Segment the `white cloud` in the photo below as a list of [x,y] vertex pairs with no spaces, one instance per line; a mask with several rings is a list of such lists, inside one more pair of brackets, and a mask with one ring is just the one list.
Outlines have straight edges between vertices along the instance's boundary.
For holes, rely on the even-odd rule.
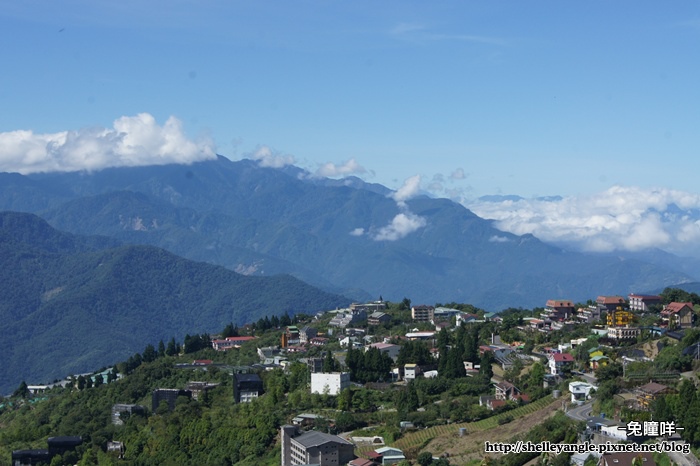
[[406,201],[417,195],[420,191],[420,185],[421,179],[420,175],[415,175],[405,180],[402,186],[396,191],[388,195],[395,200],[400,211],[387,226],[381,228],[371,236],[375,241],[394,241],[404,237],[420,228],[424,227],[427,223],[426,219],[412,213],[408,208]]
[[324,164],[318,168],[314,175],[321,177],[329,177],[346,176],[354,174],[362,174],[367,173],[367,170],[363,167],[353,158],[340,165],[336,165],[330,162]]
[[188,163],[215,158],[216,154],[213,142],[206,140],[195,142],[190,140],[184,135],[181,121],[171,115],[163,126],[158,125],[153,116],[147,113],[142,113],[135,116],[124,116],[114,121],[113,128],[91,128],[47,134],[36,134],[30,130],[22,130],[0,133],[0,171],[17,172],[24,174],[39,172],[97,170],[109,167],[156,165],[172,163]]
[[354,228],[350,233],[351,236],[362,236],[365,232],[364,228]]
[[495,235],[489,238],[489,242],[503,243],[508,242],[511,240],[507,237]]
[[249,154],[249,158],[258,162],[261,167],[280,168],[285,166],[294,164],[296,161],[293,155],[286,154],[282,154],[272,150],[269,146],[263,145],[257,148],[252,154]]
[[421,179],[420,175],[415,175],[405,180],[403,185],[396,191],[390,195],[399,205],[403,205],[406,201],[417,195],[420,191],[420,183]]
[[457,168],[451,173],[450,178],[450,179],[455,180],[461,180],[466,178],[466,174],[462,168]]
[[417,230],[425,226],[427,223],[425,219],[410,212],[406,211],[398,214],[393,218],[390,224],[380,229],[373,237],[374,240],[381,241],[394,241],[400,239]]
[[497,228],[519,235],[530,233],[545,241],[564,243],[584,251],[608,252],[617,250],[626,251],[637,251],[649,248],[659,248],[669,252],[700,255],[700,195],[666,189],[644,189],[636,187],[615,186],[605,191],[591,196],[556,199],[527,199],[493,202],[476,200],[464,204],[482,218],[493,219]]

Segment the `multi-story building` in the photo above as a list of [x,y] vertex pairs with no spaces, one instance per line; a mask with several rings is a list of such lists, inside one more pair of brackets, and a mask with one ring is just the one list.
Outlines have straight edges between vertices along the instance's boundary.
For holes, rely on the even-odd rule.
[[367,313],[364,309],[360,308],[356,308],[354,309],[350,309],[337,313],[330,321],[328,325],[337,327],[341,328],[345,328],[352,324],[356,324],[367,320]]
[[434,320],[434,313],[435,309],[433,306],[425,305],[419,305],[411,307],[412,315],[412,319],[416,322],[430,322]]
[[398,354],[400,350],[400,346],[395,344],[387,343],[375,343],[365,346],[365,351],[367,351],[371,348],[377,348],[381,353],[385,353],[394,360],[398,359]]
[[218,386],[218,383],[213,383],[201,381],[189,381],[186,386],[186,390],[192,391],[192,396],[194,400],[199,401],[203,394],[208,391]]
[[592,305],[585,308],[578,308],[576,316],[577,321],[584,323],[589,323],[600,320],[601,316],[601,312],[600,308],[596,305]]
[[320,394],[338,395],[343,389],[350,387],[350,373],[346,372],[335,372],[331,373],[311,373],[311,393]]
[[569,353],[554,353],[548,355],[548,363],[551,375],[562,375],[567,368],[571,368],[573,366],[574,360],[573,356]]
[[637,327],[609,327],[607,335],[609,339],[616,340],[625,340],[634,339],[638,337],[641,333],[641,329]]
[[237,403],[248,403],[261,396],[264,392],[264,385],[262,379],[256,374],[234,374],[234,401]]
[[113,404],[111,414],[112,424],[117,425],[124,425],[122,414],[128,415],[139,414],[145,416],[146,412],[146,408],[144,406],[133,404]]
[[623,310],[620,306],[614,310],[608,312],[606,320],[607,320],[607,327],[615,327],[628,326],[633,323],[634,319],[634,315],[631,311]]
[[661,304],[662,299],[661,296],[655,295],[639,295],[633,293],[628,296],[629,302],[629,306],[632,311],[649,312],[649,306]]
[[192,392],[188,390],[178,389],[155,389],[152,393],[152,411],[156,411],[162,402],[166,402],[170,411],[175,409],[177,399],[179,396],[190,398],[192,397]]
[[336,436],[316,431],[309,431],[301,433],[296,426],[283,425],[280,432],[281,440],[281,466],[309,465],[314,464],[320,466],[338,466],[345,465],[354,459],[354,445],[346,440]]
[[356,303],[351,304],[350,309],[352,311],[357,311],[361,310],[367,312],[365,313],[370,313],[385,310],[387,307],[385,302],[381,301],[365,303],[364,304]]
[[380,325],[391,321],[391,316],[383,312],[377,311],[368,316],[368,325]]
[[310,340],[317,337],[318,333],[317,329],[307,326],[303,326],[299,331],[299,338],[300,344],[305,344],[310,343]]
[[598,296],[596,300],[596,305],[601,311],[605,311],[609,312],[615,310],[619,307],[624,309],[628,307],[627,303],[623,297],[617,296]]
[[547,301],[542,317],[554,321],[562,321],[571,318],[575,313],[575,308],[573,302],[568,300],[561,300],[551,299]]

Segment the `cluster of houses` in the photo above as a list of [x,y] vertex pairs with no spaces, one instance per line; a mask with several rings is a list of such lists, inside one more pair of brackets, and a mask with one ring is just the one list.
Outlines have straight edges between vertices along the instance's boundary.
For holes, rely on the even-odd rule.
[[[619,341],[635,339],[641,334],[643,328],[634,325],[640,314],[649,314],[656,307],[661,305],[662,298],[657,295],[646,295],[630,294],[627,299],[619,296],[600,296],[596,299],[596,303],[586,307],[577,309],[572,301],[564,300],[548,300],[544,309],[539,318],[527,318],[527,328],[544,332],[558,330],[578,324],[600,322],[604,312],[606,327],[600,332],[610,340]],[[682,330],[693,326],[695,313],[692,302],[673,302],[664,306],[658,314],[658,320],[656,324],[648,329],[659,334]]]
[[[337,310],[328,325],[327,334],[310,325],[285,327],[278,346],[257,348],[260,364],[233,370],[233,400],[237,403],[249,403],[264,393],[263,381],[255,371],[286,367],[290,353],[303,353],[313,346],[324,347],[332,338],[345,348],[377,349],[397,361],[400,346],[385,338],[380,341],[368,334],[372,327],[391,324],[392,316],[386,313],[386,303],[379,301],[363,304],[353,304],[347,309]],[[604,314],[606,326],[593,331],[613,341],[635,339],[643,329],[635,325],[638,315],[658,310],[661,300],[660,296],[630,294],[627,299],[617,296],[599,296],[593,305],[577,309],[572,301],[555,299],[549,300],[540,316],[525,319],[521,330],[548,332],[584,323],[599,323]],[[367,458],[356,458],[354,454],[355,445],[341,437],[302,428],[313,425],[318,416],[313,414],[301,414],[281,428],[282,466],[316,464],[321,466],[328,465],[370,466],[382,464],[394,464],[404,459],[403,452],[394,448],[382,447],[371,452]],[[421,304],[411,307],[411,320],[417,324],[431,324],[435,330],[424,331],[417,328],[403,335],[399,339],[427,341],[434,356],[438,357],[435,346],[436,333],[442,329],[490,319],[499,320],[499,316],[470,314],[458,310]],[[323,372],[323,357],[300,358],[310,368],[310,392],[317,394],[338,395],[352,384],[347,372]],[[547,373],[545,383],[557,384],[573,370],[574,359],[570,351],[587,340],[583,338],[545,350]],[[649,329],[660,333],[676,331],[693,327],[695,314],[692,303],[673,302],[663,307],[658,314],[658,326]],[[181,389],[155,389],[152,394],[152,411],[165,407],[173,411],[179,397],[198,399],[217,385],[204,382],[191,382]],[[530,397],[508,381],[494,379],[494,394],[480,397],[479,403],[495,411],[510,402],[527,403]],[[495,335],[490,344],[480,346],[479,352],[491,351],[495,361],[506,371],[520,358],[538,358],[521,354],[514,345],[503,344]],[[630,403],[639,409],[648,409],[658,395],[671,392],[672,388],[651,382],[638,388]],[[586,435],[626,441],[623,431],[611,420],[590,420]],[[393,370],[394,381],[437,376],[436,368],[409,363]],[[572,404],[580,404],[591,398],[597,387],[589,383],[577,381],[569,383]],[[234,336],[212,340],[211,345],[215,351],[229,351],[255,340],[256,336]],[[145,407],[137,405],[116,404],[112,409],[112,421],[117,425],[123,423],[124,416],[144,413]],[[599,346],[588,350],[589,369],[594,370],[608,363],[608,358]],[[50,449],[38,453],[47,458],[76,439],[49,439]],[[197,360],[190,364],[177,365],[189,368],[213,365],[212,360]],[[479,366],[465,361],[466,375],[478,374]],[[17,458],[20,463],[29,452],[17,451]],[[124,446],[115,444],[111,448],[123,452]],[[686,349],[700,354],[700,342],[696,348]]]

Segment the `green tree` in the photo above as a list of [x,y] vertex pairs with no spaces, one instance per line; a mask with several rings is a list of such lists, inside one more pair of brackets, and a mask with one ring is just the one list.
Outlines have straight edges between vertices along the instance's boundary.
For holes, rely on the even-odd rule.
[[30,392],[27,385],[25,381],[22,381],[18,387],[13,393],[12,397],[27,398],[30,394]]
[[528,376],[528,387],[535,387],[539,388],[543,387],[544,378],[545,372],[545,368],[541,362],[536,362],[532,366]]
[[142,358],[144,362],[150,362],[154,361],[157,357],[157,353],[155,348],[152,344],[148,344],[144,350],[142,354]]
[[421,466],[430,466],[433,461],[432,453],[426,451],[421,453],[417,456],[417,463]]
[[173,336],[169,342],[167,347],[166,350],[166,355],[170,356],[174,356],[178,354],[179,352],[179,348]]
[[324,359],[322,368],[324,373],[336,372],[340,369],[340,365],[333,355],[332,351],[328,350]]
[[484,351],[480,361],[480,368],[479,373],[489,381],[493,376],[493,372],[492,365],[495,361],[495,357],[491,351]]

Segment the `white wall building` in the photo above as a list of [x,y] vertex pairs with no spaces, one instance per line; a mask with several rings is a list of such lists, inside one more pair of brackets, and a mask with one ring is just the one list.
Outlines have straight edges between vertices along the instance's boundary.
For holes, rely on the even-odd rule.
[[571,403],[582,404],[586,402],[586,401],[590,399],[590,394],[592,390],[597,390],[597,387],[587,383],[583,382],[569,382],[569,390],[571,394]]
[[342,390],[350,386],[350,373],[344,372],[336,372],[332,373],[311,373],[311,393],[320,394],[338,395]]

